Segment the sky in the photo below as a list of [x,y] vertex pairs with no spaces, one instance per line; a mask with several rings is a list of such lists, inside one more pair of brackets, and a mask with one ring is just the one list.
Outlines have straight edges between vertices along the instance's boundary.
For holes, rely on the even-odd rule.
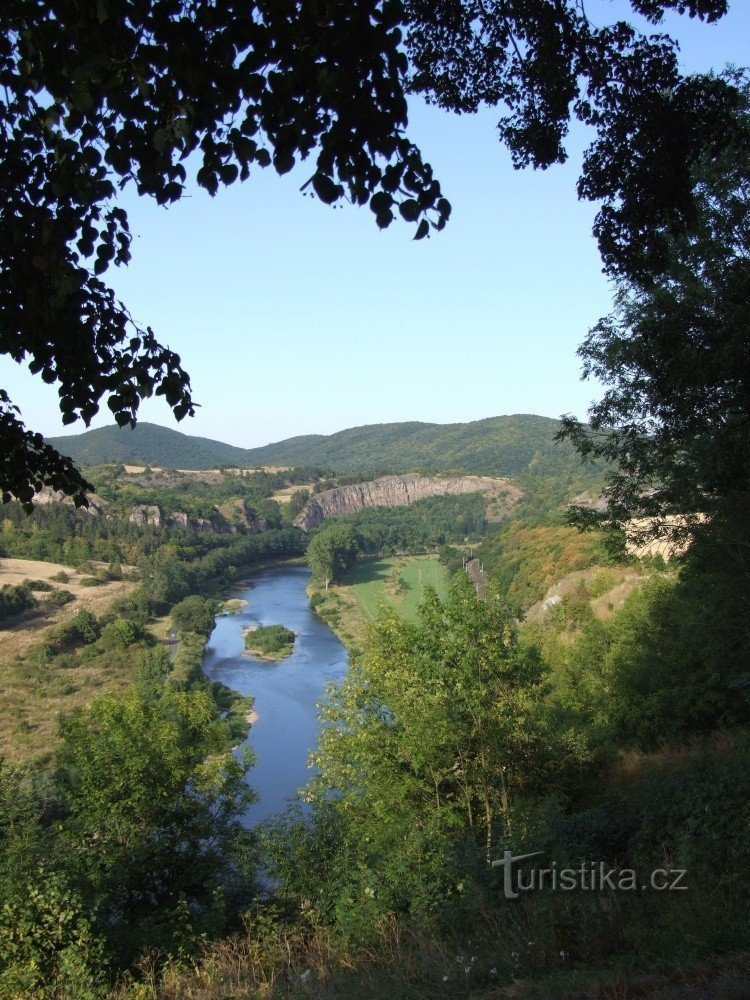
[[[412,101],[409,132],[433,167],[454,210],[446,230],[416,244],[410,226],[396,223],[381,233],[368,208],[330,208],[298,191],[313,169],[303,164],[281,179],[271,170],[253,172],[249,181],[223,190],[214,198],[197,188],[169,210],[125,191],[122,199],[134,237],[130,266],[109,271],[106,277],[139,323],[152,326],[159,340],[178,352],[191,378],[198,414],[177,424],[163,400],[144,402],[139,418],[249,448],[299,434],[327,433],[362,424],[408,420],[448,423],[513,413],[584,416],[599,387],[581,380],[576,349],[594,323],[610,310],[612,290],[604,277],[591,231],[596,206],[576,200],[575,186],[587,137],[580,128],[571,134],[569,163],[542,171],[515,171],[496,136],[497,110],[460,117]],[[750,4],[734,0],[729,15],[713,27],[673,15],[662,26],[680,40],[683,64],[688,72],[750,63]],[[86,430],[82,422],[62,428],[55,390],[4,357],[0,359],[0,381],[20,408],[27,426],[48,436]],[[626,12],[624,2],[599,0],[601,10]],[[91,427],[112,422],[105,405]]]

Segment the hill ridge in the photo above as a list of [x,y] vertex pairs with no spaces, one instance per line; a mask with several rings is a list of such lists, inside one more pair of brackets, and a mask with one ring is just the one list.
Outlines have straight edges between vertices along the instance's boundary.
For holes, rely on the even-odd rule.
[[116,462],[202,470],[219,466],[322,466],[340,473],[402,473],[416,471],[500,476],[581,474],[581,460],[570,444],[554,442],[561,422],[552,418],[531,414],[512,414],[459,423],[437,423],[410,421],[359,425],[327,435],[300,435],[262,446],[247,449],[208,438],[191,435],[154,423],[140,422],[134,429],[112,426],[49,439],[50,443],[82,466]]

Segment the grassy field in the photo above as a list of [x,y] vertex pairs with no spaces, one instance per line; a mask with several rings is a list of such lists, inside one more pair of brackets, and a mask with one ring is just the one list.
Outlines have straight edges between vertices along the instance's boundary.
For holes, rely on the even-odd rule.
[[0,562],[0,584],[19,584],[25,579],[50,581],[56,574],[65,573],[67,582],[54,582],[53,589],[66,589],[74,595],[74,600],[61,608],[48,607],[41,592],[39,605],[0,628],[0,754],[15,762],[45,756],[55,745],[59,715],[85,704],[102,691],[122,689],[130,680],[130,672],[115,658],[105,674],[97,664],[76,662],[61,669],[54,661],[48,663],[26,658],[26,654],[43,642],[49,629],[62,623],[84,608],[96,616],[102,615],[116,598],[127,596],[136,585],[128,581],[111,581],[95,587],[85,587],[80,581],[91,573],[48,562],[3,558]]
[[396,606],[403,617],[413,619],[426,587],[432,586],[442,598],[447,595],[447,575],[445,567],[434,558],[425,557],[401,558],[368,560],[357,563],[344,583],[352,592],[363,615],[369,620],[374,620],[381,602]]
[[427,586],[433,587],[442,598],[447,594],[448,578],[446,569],[432,556],[367,559],[357,562],[344,581],[325,591],[311,584],[310,592],[316,612],[326,621],[347,646],[356,648],[363,638],[366,623],[375,619],[379,607],[384,603],[395,607],[403,617],[412,621]]

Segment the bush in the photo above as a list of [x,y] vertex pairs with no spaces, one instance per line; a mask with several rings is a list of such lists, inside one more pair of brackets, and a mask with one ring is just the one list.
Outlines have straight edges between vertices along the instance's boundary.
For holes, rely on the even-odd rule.
[[54,589],[52,585],[46,581],[42,580],[27,580],[29,579],[23,581],[21,585],[32,591],[39,592],[48,592]]
[[136,641],[138,637],[136,629],[132,622],[125,619],[120,618],[106,625],[102,630],[99,644],[104,650],[126,649]]
[[62,607],[70,603],[75,600],[74,594],[66,589],[58,589],[49,594],[46,600],[47,604],[53,607]]
[[173,607],[171,617],[174,625],[182,632],[191,632],[204,636],[208,636],[214,627],[214,607],[212,602],[196,595],[192,595],[186,598]]
[[13,617],[35,606],[37,602],[26,585],[17,586],[6,584],[0,588],[0,622]]

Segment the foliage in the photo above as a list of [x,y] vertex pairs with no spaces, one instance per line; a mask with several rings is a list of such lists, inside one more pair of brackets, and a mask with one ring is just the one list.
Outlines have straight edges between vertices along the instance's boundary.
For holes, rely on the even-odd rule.
[[209,635],[213,629],[215,608],[213,602],[196,595],[190,595],[174,606],[171,611],[172,622],[181,632],[193,632],[205,637]]
[[530,526],[519,520],[514,520],[500,531],[486,539],[477,551],[478,557],[484,564],[486,578],[493,582],[513,605],[525,609],[535,602],[542,599],[549,588],[569,573],[595,565],[611,563],[613,556],[606,544],[606,539],[602,532],[582,533],[569,526],[552,524]]
[[[711,525],[730,530],[722,544],[745,546],[743,512],[747,509],[750,474],[750,392],[747,333],[750,317],[746,292],[750,275],[750,88],[746,83],[730,147],[720,156],[703,158],[693,165],[698,217],[689,234],[676,235],[668,243],[664,272],[648,281],[620,281],[614,312],[600,321],[579,350],[584,362],[584,377],[593,376],[605,385],[605,396],[590,409],[591,430],[567,419],[563,431],[587,456],[612,462],[608,485],[609,519],[620,524],[634,517],[645,517],[650,534],[682,536],[711,531]],[[697,515],[705,515],[708,522],[694,523]],[[670,522],[670,514],[687,518]]]
[[328,584],[339,579],[353,563],[359,550],[356,532],[350,524],[331,523],[326,525],[312,537],[307,548],[307,559],[314,577]]
[[171,469],[189,469],[206,470],[229,466],[249,466],[245,449],[198,436],[184,434],[166,427],[143,421],[132,427],[108,426],[87,431],[81,434],[49,438],[49,443],[59,451],[71,457],[80,468],[115,462]]
[[27,585],[17,585],[5,584],[0,589],[0,623],[8,619],[16,616],[36,605],[37,601],[31,592],[31,588]]
[[244,779],[251,760],[237,760],[230,751],[225,727],[209,694],[199,689],[181,692],[166,691],[156,700],[146,697],[142,689],[131,689],[123,697],[104,696],[62,722],[63,741],[58,756],[62,796],[66,810],[60,846],[84,898],[110,948],[130,961],[146,947],[173,948],[189,936],[216,929],[223,919],[222,886],[229,891],[242,872],[245,836],[237,820],[253,797]]
[[313,807],[311,824],[292,813],[268,836],[274,871],[286,892],[312,901],[318,917],[360,932],[388,910],[429,911],[446,903],[464,877],[469,879],[478,853],[487,857],[510,832],[513,797],[544,789],[551,781],[568,782],[586,763],[586,748],[557,721],[553,728],[539,709],[544,670],[534,652],[518,647],[512,617],[499,601],[480,601],[466,577],[456,576],[446,605],[429,591],[413,624],[385,608],[371,631],[361,660],[353,662],[348,677],[328,693],[318,750],[310,756],[317,771],[304,795]]
[[74,594],[70,591],[63,588],[59,588],[50,593],[45,602],[50,606],[55,607],[61,607],[76,600]]
[[265,658],[276,659],[281,659],[291,654],[295,640],[295,633],[291,630],[282,625],[271,625],[261,626],[245,632],[245,648],[254,653],[258,653]]
[[325,437],[300,437],[250,450],[248,456],[252,464],[289,465],[313,464],[330,467],[338,472],[396,473],[423,470],[427,472],[450,472],[515,477],[536,472],[546,476],[572,474],[583,475],[584,481],[591,482],[592,473],[582,474],[580,458],[568,443],[555,444],[555,436],[560,426],[558,421],[532,414],[496,417],[462,424],[440,424],[418,423],[377,424],[344,430]]
[[365,508],[357,513],[336,517],[336,523],[351,525],[356,533],[359,549],[363,554],[382,555],[397,553],[422,553],[433,549],[447,541],[464,541],[468,536],[477,538],[486,532],[485,498],[479,494],[462,495],[427,498],[402,507],[377,507]]
[[304,508],[311,495],[309,490],[301,489],[293,492],[290,497],[288,505],[288,513],[292,521]]
[[[49,382],[59,380],[63,421],[91,420],[103,398],[120,426],[134,422],[141,400],[155,392],[164,395],[178,420],[193,412],[189,381],[177,355],[160,345],[151,330],[138,327],[101,278],[110,266],[129,263],[131,238],[126,212],[114,203],[119,189],[132,180],[140,193],[168,205],[184,195],[189,165],[198,184],[210,192],[249,176],[250,166],[273,166],[282,175],[318,147],[317,165],[310,176],[314,191],[327,204],[347,195],[358,204],[370,203],[381,227],[391,222],[393,205],[425,235],[431,217],[441,229],[451,211],[430,168],[403,132],[407,116],[402,84],[407,56],[400,50],[399,10],[367,4],[348,8],[346,17],[322,18],[304,6],[293,13],[270,10],[151,3],[132,12],[109,5],[52,13],[43,8],[9,11],[3,18],[1,61],[4,183],[0,192],[4,209],[2,306],[7,334],[1,348],[19,362],[29,355],[31,368]],[[82,497],[83,480],[47,446],[43,455],[13,415],[6,394],[0,400],[4,453],[16,459],[4,468],[3,490],[26,501],[44,481]],[[202,52],[203,71],[195,74],[195,52]],[[66,348],[70,334],[81,347],[73,353]]]

